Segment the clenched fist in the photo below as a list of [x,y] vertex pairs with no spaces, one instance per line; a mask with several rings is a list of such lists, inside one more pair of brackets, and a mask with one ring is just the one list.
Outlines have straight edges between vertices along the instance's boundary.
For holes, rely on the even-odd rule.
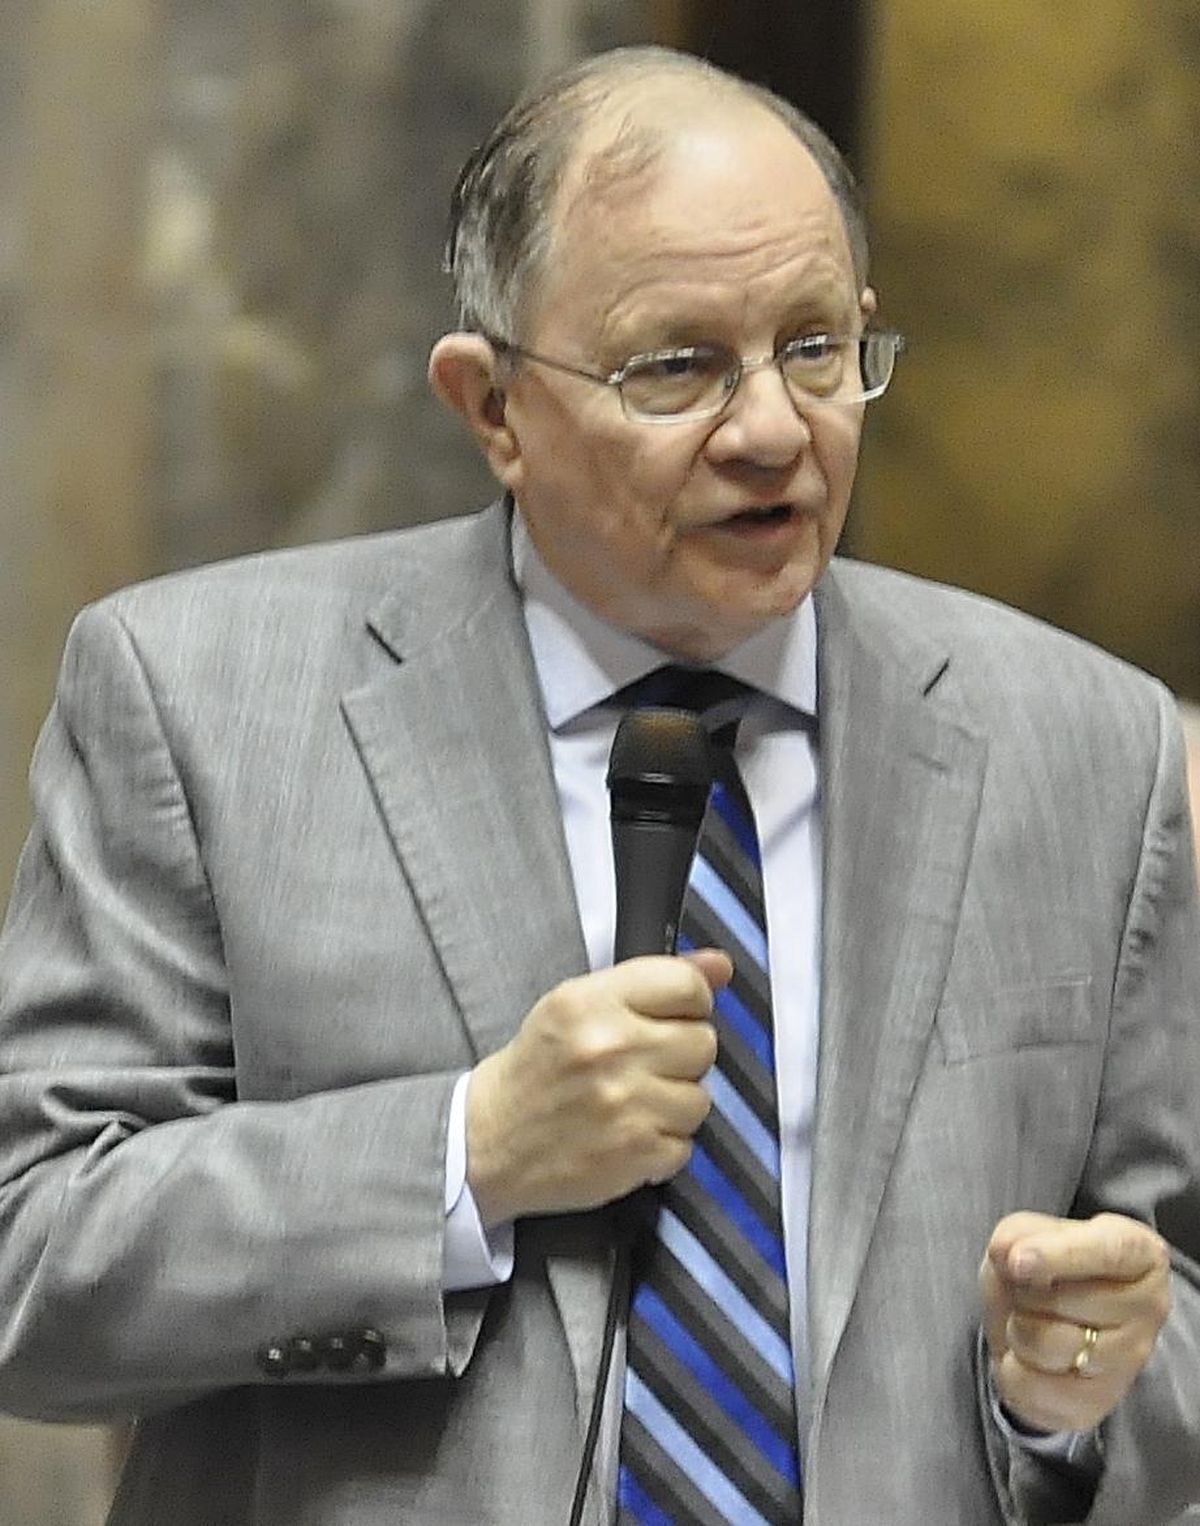
[[732,962],[716,949],[680,956],[644,956],[562,983],[534,1005],[511,1042],[476,1066],[468,1085],[466,1106],[467,1178],[482,1218],[490,1226],[528,1214],[574,1211],[594,1207],[673,1176],[688,1160],[692,1137],[709,1112],[710,1100],[700,1081],[716,1058],[717,1042],[712,1021],[713,993],[732,978]]
[[1030,1426],[1049,1431],[1092,1429],[1115,1408],[1147,1361],[1170,1306],[1169,1263],[1165,1242],[1145,1225],[1121,1215],[1101,1214],[1089,1220],[1060,1219],[1022,1211],[1005,1217],[994,1231],[980,1270],[985,1329],[996,1390],[1010,1411]]

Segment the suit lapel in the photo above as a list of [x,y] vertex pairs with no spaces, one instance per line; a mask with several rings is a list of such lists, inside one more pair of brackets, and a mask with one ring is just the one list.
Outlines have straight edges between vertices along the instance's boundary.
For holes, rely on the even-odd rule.
[[[435,539],[429,559],[406,570],[404,591],[390,596],[370,619],[371,630],[392,658],[382,676],[343,698],[343,707],[389,832],[438,954],[477,1057],[507,1043],[534,1002],[558,982],[588,968],[569,867],[541,702],[518,595],[511,576],[507,514],[494,510],[460,528],[456,539]],[[543,1260],[564,1327],[583,1415],[594,1385],[612,1264],[611,1237],[600,1215],[532,1220],[520,1226],[524,1256]]]
[[938,695],[949,658],[918,635],[899,631],[861,599],[850,609],[835,568],[818,591],[822,806],[824,849],[822,991],[809,1250],[809,1314],[813,1395],[818,1415],[829,1368],[846,1323],[927,1044],[952,948],[978,809],[986,748]]
[[555,983],[587,966],[568,866],[540,699],[516,589],[508,571],[507,518],[493,510],[449,541],[435,542],[439,554],[412,570],[402,597],[393,594],[371,617],[371,630],[395,658],[380,678],[344,698],[343,705],[384,818],[478,1057],[506,1043],[533,1002]]

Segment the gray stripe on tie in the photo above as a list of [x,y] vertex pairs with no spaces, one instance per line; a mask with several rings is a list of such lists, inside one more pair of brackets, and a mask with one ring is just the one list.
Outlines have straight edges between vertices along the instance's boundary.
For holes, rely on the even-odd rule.
[[[637,1417],[627,1412],[624,1418],[622,1460],[650,1497],[677,1520],[678,1526],[732,1526],[728,1520],[696,1486],[666,1453]],[[617,1519],[622,1526],[642,1526],[637,1517],[622,1509]],[[680,1508],[687,1513],[680,1517]]]
[[791,1338],[787,1289],[772,1269],[725,1217],[715,1222],[711,1207],[711,1200],[694,1178],[682,1173],[676,1180],[672,1206],[684,1224],[716,1261],[782,1341],[790,1345]]
[[765,925],[765,909],[761,877],[756,868],[747,857],[731,828],[716,809],[711,807],[704,827],[703,854],[760,927]]
[[732,1122],[714,1106],[696,1137],[697,1142],[706,1150],[755,1212],[765,1228],[777,1237],[781,1214],[780,1184],[746,1142]]
[[[799,1496],[735,1419],[728,1416],[702,1382],[669,1350],[649,1327],[645,1327],[640,1373],[649,1388],[736,1487],[764,1514],[797,1508]],[[780,1443],[794,1447],[794,1439],[780,1437]]]
[[734,988],[743,1002],[759,1021],[766,1032],[772,1031],[768,975],[738,943],[725,922],[694,893],[689,891],[685,900],[680,926],[684,934],[699,946],[714,946],[727,949],[735,963]]
[[792,1391],[727,1314],[694,1280],[688,1271],[663,1246],[661,1262],[656,1260],[652,1276],[652,1284],[679,1321],[730,1376],[779,1434],[789,1435],[794,1413]]
[[719,1047],[718,1065],[726,1078],[774,1138],[778,1138],[778,1120],[775,1075],[767,1069],[735,1030],[717,1013],[716,1018]]

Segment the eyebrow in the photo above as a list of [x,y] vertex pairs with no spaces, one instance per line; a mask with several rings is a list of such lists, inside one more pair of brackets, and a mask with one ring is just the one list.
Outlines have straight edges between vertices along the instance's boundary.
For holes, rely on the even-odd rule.
[[782,329],[795,329],[808,324],[819,324],[834,332],[843,332],[852,326],[857,312],[857,301],[840,290],[819,296],[809,294],[796,300],[785,311],[783,320],[778,327]]
[[[798,295],[783,306],[774,326],[782,341],[804,328],[839,334],[852,332],[858,312],[857,302],[842,289]],[[637,340],[622,347],[617,365],[635,355],[702,344],[729,347],[727,341],[717,338],[712,318],[676,315],[652,321],[641,330]]]
[[[616,352],[616,368],[638,355],[702,346],[736,349],[728,340],[716,337],[712,323],[701,320],[679,320],[657,325],[643,331],[637,340],[623,345]],[[806,302],[789,309],[776,324],[777,345],[782,345],[805,329],[839,335],[852,333],[854,326],[854,309],[839,303],[836,312],[832,305],[815,302]]]

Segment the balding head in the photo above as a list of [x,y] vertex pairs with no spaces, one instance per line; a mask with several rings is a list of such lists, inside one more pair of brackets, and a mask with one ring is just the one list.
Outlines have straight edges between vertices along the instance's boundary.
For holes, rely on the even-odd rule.
[[866,287],[868,254],[864,215],[854,178],[837,149],[816,124],[774,93],[736,78],[693,56],[649,47],[617,50],[593,57],[558,75],[516,104],[466,164],[454,192],[446,265],[454,277],[461,327],[513,338],[522,338],[548,265],[560,216],[581,194],[598,196],[653,171],[681,128],[721,113],[766,112],[781,121],[811,154],[838,204],[859,291]]

